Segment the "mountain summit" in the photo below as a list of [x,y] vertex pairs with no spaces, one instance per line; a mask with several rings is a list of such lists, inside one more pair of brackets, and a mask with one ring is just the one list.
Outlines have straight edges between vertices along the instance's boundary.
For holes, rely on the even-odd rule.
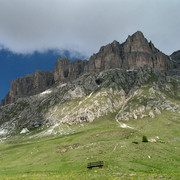
[[110,69],[119,68],[129,70],[133,70],[138,68],[146,64],[164,74],[169,73],[167,72],[175,67],[175,63],[171,59],[171,58],[160,51],[156,48],[151,41],[149,42],[144,36],[142,32],[138,31],[127,38],[125,42],[121,44],[116,41],[101,47],[98,53],[94,54],[90,57],[89,61],[85,60],[77,60],[73,62],[66,58],[59,58],[56,63],[53,73],[51,72],[41,72],[30,75],[25,76],[12,81],[11,84],[10,91],[2,102],[1,104],[4,105],[14,102],[19,98],[22,97],[36,94],[44,90],[49,88],[54,85],[57,85],[69,82],[76,79],[84,74],[95,73]]

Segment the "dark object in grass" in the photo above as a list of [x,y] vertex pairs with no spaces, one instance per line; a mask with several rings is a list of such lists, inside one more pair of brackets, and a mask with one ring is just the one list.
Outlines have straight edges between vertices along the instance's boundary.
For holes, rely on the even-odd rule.
[[138,142],[137,142],[133,142],[131,143],[138,144]]
[[96,162],[91,162],[87,164],[87,168],[90,169],[94,168],[92,167],[97,167],[102,168],[104,166],[104,162],[103,161],[100,161]]
[[142,137],[142,142],[148,142],[148,138],[145,136]]

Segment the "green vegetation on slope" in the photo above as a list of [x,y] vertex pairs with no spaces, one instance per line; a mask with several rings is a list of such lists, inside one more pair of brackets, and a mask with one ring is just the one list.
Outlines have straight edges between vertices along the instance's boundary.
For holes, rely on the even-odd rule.
[[[121,178],[128,179],[155,179],[160,178],[169,179],[167,178],[177,179],[180,175],[180,142],[179,121],[180,115],[176,113],[164,111],[161,115],[156,116],[154,119],[147,117],[143,119],[132,120],[125,123],[129,126],[134,128],[132,129],[119,127],[119,125],[115,120],[115,113],[97,119],[91,123],[84,123],[70,126],[76,133],[62,136],[53,136],[44,138],[32,139],[25,135],[19,135],[18,140],[10,140],[0,144],[0,179],[84,179],[117,179]],[[90,170],[86,167],[88,162],[100,161],[99,160],[105,161],[105,165],[102,169],[96,168]],[[152,139],[156,139],[156,142],[142,143],[142,135],[148,136],[148,140]]]

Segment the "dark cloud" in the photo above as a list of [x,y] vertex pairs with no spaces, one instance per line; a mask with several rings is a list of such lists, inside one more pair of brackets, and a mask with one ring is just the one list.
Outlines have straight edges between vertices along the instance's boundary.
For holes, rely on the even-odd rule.
[[162,51],[169,54],[176,50],[180,49],[180,38],[179,34],[180,30],[180,5],[179,0],[114,0],[32,0],[28,1],[22,0],[0,0],[0,44],[9,49],[15,52],[24,53],[31,52],[36,50],[41,51],[51,48],[62,49],[66,49],[72,51],[77,51],[88,56],[98,51],[99,47],[112,41],[115,39],[121,42],[125,41],[126,37],[138,30],[142,31],[148,40],[152,40],[157,47]]

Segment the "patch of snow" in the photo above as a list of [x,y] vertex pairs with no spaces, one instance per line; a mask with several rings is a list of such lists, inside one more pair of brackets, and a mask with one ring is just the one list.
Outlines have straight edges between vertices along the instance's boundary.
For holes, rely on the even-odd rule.
[[0,135],[4,135],[8,133],[8,130],[4,129],[0,129]]
[[26,128],[23,128],[20,133],[20,134],[24,134],[29,132],[30,131]]
[[64,84],[62,84],[58,86],[57,87],[57,88],[61,88],[67,85],[66,84],[65,82]]
[[53,129],[49,129],[47,132],[47,134],[52,134],[53,133]]
[[127,69],[126,72],[135,72],[137,70],[131,69]]
[[90,98],[91,97],[94,92],[95,91],[91,92],[89,96],[87,97]]
[[54,126],[54,128],[59,126],[61,124],[56,123]]
[[119,123],[121,128],[127,128],[134,129],[134,128],[127,125],[123,123]]
[[45,91],[41,93],[40,92],[40,96],[42,96],[52,93],[52,91],[53,90],[49,89]]

